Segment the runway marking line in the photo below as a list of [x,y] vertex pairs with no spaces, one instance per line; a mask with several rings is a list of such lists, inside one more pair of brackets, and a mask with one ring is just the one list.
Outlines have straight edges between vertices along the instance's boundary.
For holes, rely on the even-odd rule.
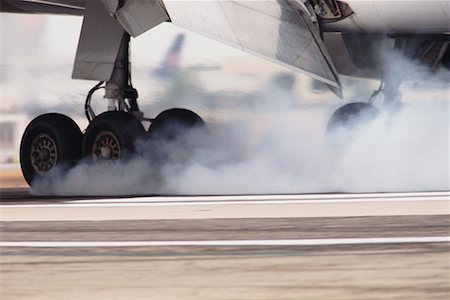
[[131,197],[124,197],[104,199],[94,199],[72,200],[67,202],[74,203],[113,203],[118,202],[122,203],[127,202],[179,202],[202,201],[248,201],[287,200],[305,200],[324,201],[331,200],[338,201],[342,199],[348,201],[351,199],[361,199],[396,198],[419,197],[445,197],[450,200],[450,191],[448,192],[431,192],[409,193],[352,193],[330,194],[294,194],[266,195],[221,195],[199,196],[177,196]]
[[322,195],[281,195],[241,196],[201,196],[195,197],[191,196],[183,197],[148,197],[126,198],[97,199],[85,200],[72,200],[61,203],[37,204],[7,204],[0,205],[0,208],[45,208],[78,207],[122,207],[145,206],[187,206],[210,205],[232,205],[255,204],[316,204],[349,203],[361,203],[408,202],[441,201],[445,201],[450,203],[450,193],[444,192],[438,192],[434,193],[415,193],[393,194],[378,194],[374,195],[360,194],[336,194],[324,196]]
[[110,248],[125,247],[178,247],[201,246],[314,246],[337,245],[362,245],[385,244],[427,243],[450,243],[450,236],[435,236],[433,237],[397,237],[375,238],[344,238],[322,239],[300,239],[244,240],[215,240],[207,241],[203,240],[197,241],[77,241],[62,241],[58,242],[52,241],[28,241],[0,242],[0,247],[4,248],[8,247],[29,248],[102,248],[106,247]]
[[321,198],[311,199],[315,196],[323,197],[323,195],[291,195],[229,196],[171,197],[147,197],[124,199],[102,199],[97,201],[115,201],[114,203],[104,202],[97,203],[95,199],[88,202],[76,202],[68,201],[55,203],[23,204],[0,205],[0,221],[10,222],[15,221],[75,221],[88,220],[92,221],[107,220],[152,220],[175,219],[212,219],[235,218],[276,218],[333,217],[379,216],[408,215],[450,215],[450,193],[445,192],[433,193],[404,194],[390,194],[392,198],[385,194],[367,194],[362,198],[356,198],[355,194],[346,195],[338,194],[338,199],[333,199],[333,195],[327,194],[327,199]]

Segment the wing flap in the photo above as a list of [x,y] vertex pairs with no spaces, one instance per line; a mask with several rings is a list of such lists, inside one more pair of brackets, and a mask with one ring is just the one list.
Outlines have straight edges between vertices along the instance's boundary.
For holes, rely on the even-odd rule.
[[165,6],[172,22],[179,26],[229,44],[246,52],[258,55],[282,65],[295,69],[323,82],[339,91],[340,85],[337,73],[321,40],[318,32],[301,6],[297,5],[292,1],[164,1]]

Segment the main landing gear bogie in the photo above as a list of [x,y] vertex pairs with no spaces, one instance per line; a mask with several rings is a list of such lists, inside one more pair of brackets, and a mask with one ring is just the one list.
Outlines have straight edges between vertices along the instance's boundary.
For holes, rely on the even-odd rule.
[[[146,119],[140,110],[137,99],[139,94],[132,84],[131,65],[129,58],[130,35],[124,32],[111,74],[100,74],[97,79],[102,80],[89,91],[85,101],[85,111],[89,124],[84,135],[71,118],[58,114],[48,114],[37,117],[30,123],[23,136],[21,147],[21,165],[25,179],[30,185],[38,178],[45,178],[61,167],[69,167],[75,165],[82,157],[86,163],[113,165],[127,158],[129,154],[138,154],[153,160],[162,159],[155,165],[160,166],[173,156],[171,151],[180,152],[190,152],[185,141],[191,137],[190,132],[197,128],[206,128],[202,119],[194,112],[184,109],[176,108],[167,110],[158,115],[155,119]],[[103,98],[107,101],[107,111],[97,116],[91,106],[92,95],[100,89],[104,89],[105,93]],[[142,124],[145,120],[151,122],[150,129],[146,132]],[[143,140],[138,150],[136,144],[139,139]],[[109,80],[103,81],[106,76]],[[186,157],[185,153],[182,158]]]
[[157,160],[159,164],[167,161],[169,150],[178,147],[181,152],[189,153],[188,149],[184,149],[182,145],[176,143],[187,137],[192,130],[199,128],[206,128],[204,121],[196,114],[189,110],[178,108],[173,108],[160,113],[152,122],[148,131],[145,131],[141,121],[133,114],[123,111],[109,111],[96,116],[89,124],[84,134],[80,130],[76,123],[70,118],[64,115],[53,113],[41,115],[30,122],[23,136],[20,151],[21,167],[26,181],[31,185],[37,178],[47,178],[54,170],[59,169],[64,172],[83,158],[84,162],[90,164],[100,164],[113,165],[123,160],[137,152],[136,145],[138,140],[143,140],[145,145],[152,149],[138,149],[142,151],[153,151],[149,158]]

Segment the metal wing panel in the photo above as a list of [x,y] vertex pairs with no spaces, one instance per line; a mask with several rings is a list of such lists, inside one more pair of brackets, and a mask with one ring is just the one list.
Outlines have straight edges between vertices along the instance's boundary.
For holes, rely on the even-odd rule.
[[239,40],[233,29],[229,23],[225,14],[219,1],[206,1],[208,2],[194,1],[191,2],[187,1],[165,1],[164,3],[172,22],[177,25],[192,31],[200,33],[204,35],[233,45],[243,50]]
[[315,38],[313,25],[306,14],[301,12],[302,8],[288,1],[210,1],[206,2],[198,1],[165,1],[165,5],[172,22],[177,25],[235,46],[247,52],[252,53],[307,74],[329,85],[340,88],[338,78],[323,44]]
[[0,0],[0,12],[8,12],[17,13],[32,14],[36,13],[53,14],[80,15],[82,15],[84,10],[86,0],[49,0],[45,1],[33,0]]

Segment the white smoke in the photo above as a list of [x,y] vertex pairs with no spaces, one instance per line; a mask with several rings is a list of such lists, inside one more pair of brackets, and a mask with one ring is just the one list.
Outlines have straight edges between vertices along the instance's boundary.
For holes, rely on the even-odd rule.
[[[226,124],[210,126],[209,138],[206,143],[203,135],[192,134],[188,139],[196,146],[187,161],[178,158],[184,153],[185,148],[165,148],[171,159],[163,165],[151,161],[144,149],[153,145],[141,144],[142,154],[113,167],[95,166],[82,163],[66,173],[55,173],[50,180],[36,183],[39,190],[44,188],[54,194],[74,195],[167,194],[257,194],[280,193],[345,192],[368,192],[449,190],[449,102],[426,102],[407,104],[398,114],[385,113],[354,134],[351,139],[342,137],[337,141],[325,133],[326,120],[332,111],[326,110],[308,110],[282,114],[258,114],[238,124]],[[203,143],[194,139],[203,139]]]
[[[252,145],[252,151],[243,159],[227,161],[211,169],[203,160],[194,158],[189,166],[171,174],[167,181],[167,187],[177,193],[207,194],[222,193],[283,193],[318,192],[395,191],[428,190],[447,190],[449,185],[448,118],[448,104],[433,110],[422,107],[407,107],[396,116],[384,115],[360,131],[351,141],[347,141],[350,145],[337,145],[328,141],[323,135],[308,129],[306,122],[278,118],[270,121],[270,129]],[[229,140],[235,144],[243,144],[247,140]]]
[[[152,142],[138,141],[138,154],[131,158],[113,167],[89,165],[82,162],[68,172],[54,172],[48,180],[35,182],[35,189],[61,195],[188,194],[263,194],[286,193],[361,192],[450,190],[449,168],[450,105],[448,81],[445,85],[434,83],[432,77],[425,80],[415,76],[419,86],[404,83],[402,91],[405,104],[395,112],[388,110],[382,111],[378,117],[355,131],[330,135],[326,133],[327,122],[337,105],[309,106],[303,101],[290,101],[300,107],[286,107],[286,100],[278,110],[276,101],[261,101],[257,110],[247,108],[243,105],[231,113],[234,117],[227,122],[214,122],[208,125],[209,134],[194,132],[187,136],[183,144],[171,145],[163,144],[164,152],[169,158],[164,164],[151,159]],[[264,92],[266,98],[280,98],[280,89]],[[399,67],[406,65],[402,61]]]

